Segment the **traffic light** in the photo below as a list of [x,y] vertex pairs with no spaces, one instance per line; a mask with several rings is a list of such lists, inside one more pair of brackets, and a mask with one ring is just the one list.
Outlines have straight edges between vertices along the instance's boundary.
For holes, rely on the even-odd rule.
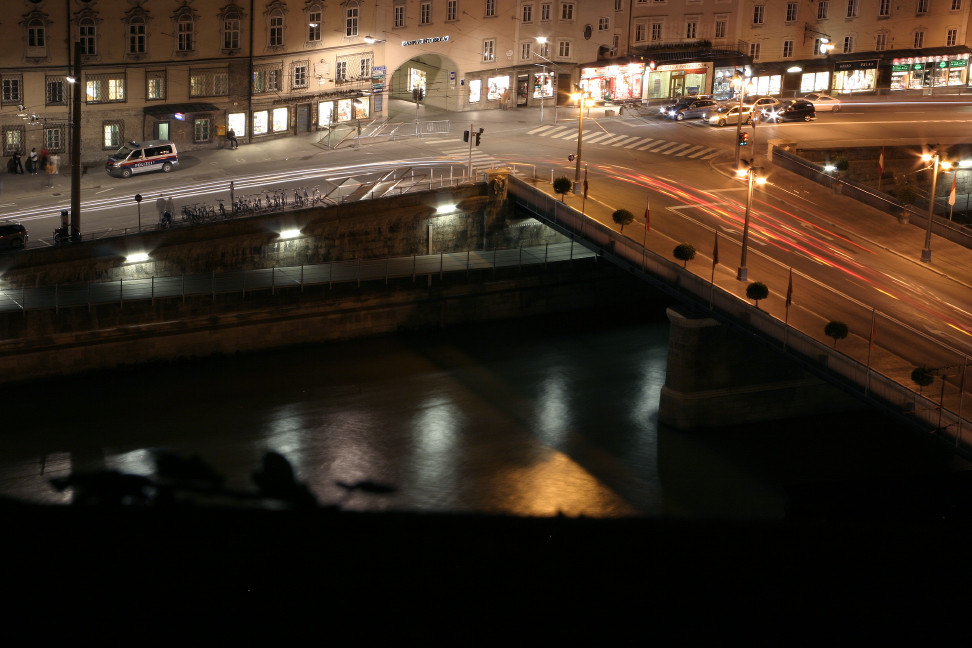
[[464,131],[463,141],[466,142],[468,142],[469,141],[470,131],[466,130],[467,131]]
[[481,136],[485,129],[481,128],[475,134],[475,142],[476,146],[480,146],[480,140]]
[[739,135],[738,146],[749,146],[749,133],[741,132]]
[[575,156],[572,152],[571,154],[568,154],[568,161],[573,162],[575,158]]

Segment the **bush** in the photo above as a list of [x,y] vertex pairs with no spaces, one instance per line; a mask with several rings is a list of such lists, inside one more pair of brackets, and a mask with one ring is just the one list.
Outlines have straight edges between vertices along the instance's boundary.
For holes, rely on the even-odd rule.
[[837,340],[847,338],[849,331],[847,324],[839,321],[830,321],[825,327],[824,331],[825,335],[834,339],[834,348],[836,348]]
[[914,369],[911,374],[911,378],[919,387],[919,393],[921,393],[921,388],[930,385],[934,380],[934,375],[931,370],[923,366]]
[[693,259],[696,255],[696,250],[692,244],[688,243],[681,243],[673,249],[673,254],[676,259],[683,261],[683,268],[687,266],[687,262]]
[[908,206],[914,204],[914,203],[918,196],[918,191],[912,184],[902,184],[897,187],[895,191],[895,196],[902,205]]
[[631,223],[634,219],[634,215],[629,210],[623,209],[619,209],[613,212],[612,217],[613,221],[620,226],[620,232],[623,232],[623,227]]
[[767,298],[769,294],[769,289],[763,282],[753,282],[748,285],[746,289],[746,296],[749,298],[754,300],[757,308],[759,308],[758,303],[761,299]]
[[553,180],[553,188],[556,193],[562,195],[562,201],[564,203],[565,195],[571,191],[572,187],[572,182],[569,178],[562,176]]

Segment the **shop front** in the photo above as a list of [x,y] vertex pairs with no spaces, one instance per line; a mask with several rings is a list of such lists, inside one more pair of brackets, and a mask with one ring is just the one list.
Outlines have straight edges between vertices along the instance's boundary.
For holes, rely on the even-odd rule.
[[939,87],[960,87],[969,85],[970,81],[969,68],[969,54],[899,58],[892,59],[890,86],[891,91],[914,90],[921,90]]
[[844,61],[837,61],[834,66],[833,83],[833,92],[841,94],[848,94],[866,92],[874,92],[877,88],[878,59],[872,60]]
[[642,82],[645,70],[645,65],[642,61],[625,64],[582,68],[579,83],[580,87],[591,98],[597,101],[615,101],[640,100],[642,96]]
[[676,98],[700,94],[706,94],[710,91],[709,83],[712,78],[713,62],[692,62],[691,63],[661,64],[647,74],[647,81],[644,85],[642,95],[645,100]]

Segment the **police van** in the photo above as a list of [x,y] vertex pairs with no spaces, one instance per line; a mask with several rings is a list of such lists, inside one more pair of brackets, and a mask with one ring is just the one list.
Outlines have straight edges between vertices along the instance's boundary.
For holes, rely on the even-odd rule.
[[131,141],[109,157],[106,162],[106,172],[110,175],[118,177],[127,178],[134,174],[160,170],[167,173],[180,164],[176,146],[174,142],[167,140],[151,140],[141,143]]

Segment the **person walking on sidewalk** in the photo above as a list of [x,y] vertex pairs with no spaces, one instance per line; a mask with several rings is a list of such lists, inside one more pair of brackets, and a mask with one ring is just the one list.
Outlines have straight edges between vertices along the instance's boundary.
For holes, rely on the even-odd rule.
[[24,168],[21,161],[21,156],[19,150],[15,150],[12,155],[11,164],[11,171],[9,172],[16,174],[16,173],[23,174],[25,173]]
[[59,159],[58,154],[54,153],[47,156],[47,161],[45,167],[48,181],[47,186],[53,189],[54,183],[54,176],[59,172]]
[[32,175],[36,175],[38,170],[38,156],[36,150],[36,148],[32,148],[29,156],[28,165],[29,170]]

